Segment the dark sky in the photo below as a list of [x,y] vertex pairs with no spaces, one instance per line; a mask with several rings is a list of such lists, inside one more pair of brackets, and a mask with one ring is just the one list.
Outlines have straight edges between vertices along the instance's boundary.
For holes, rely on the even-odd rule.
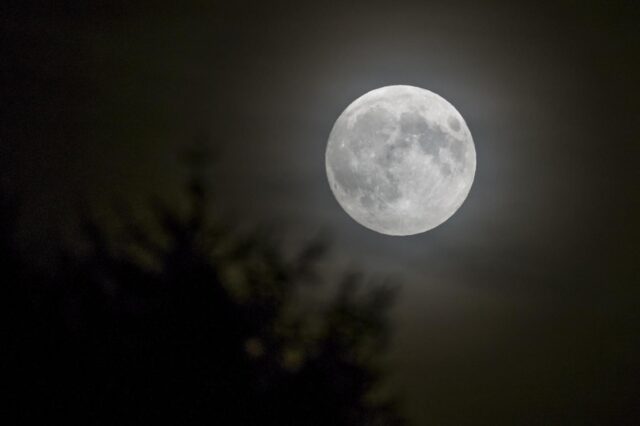
[[[152,192],[173,200],[184,181],[183,152],[196,141],[206,141],[216,160],[209,174],[219,208],[243,226],[272,222],[294,239],[324,231],[332,236],[333,254],[328,267],[355,264],[369,274],[401,276],[404,283],[394,313],[395,339],[390,352],[392,383],[404,392],[406,412],[419,424],[616,424],[638,411],[640,311],[638,265],[638,148],[640,77],[640,7],[634,1],[474,2],[383,1],[352,2],[216,2],[194,1],[68,6],[26,1],[4,6],[0,17],[9,48],[3,60],[3,125],[0,151],[3,181],[25,199],[24,230],[26,245],[33,249],[43,246],[52,229],[68,224],[68,211],[87,197],[99,212],[118,198],[143,208]],[[325,180],[324,151],[333,122],[350,102],[369,90],[394,83],[428,88],[451,102],[466,119],[478,151],[476,179],[466,202],[449,221],[429,233],[408,237],[390,237],[374,233],[353,222],[338,206]]]

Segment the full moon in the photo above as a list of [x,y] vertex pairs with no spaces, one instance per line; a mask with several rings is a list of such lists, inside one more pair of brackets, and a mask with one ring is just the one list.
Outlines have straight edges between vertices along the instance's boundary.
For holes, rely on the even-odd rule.
[[429,90],[405,85],[395,85],[372,90],[352,102],[336,120],[329,137],[325,159],[327,176],[332,192],[346,213],[363,226],[383,234],[400,236],[421,233],[437,227],[453,215],[465,200],[473,183],[476,167],[476,154],[471,134],[462,116],[449,102]]

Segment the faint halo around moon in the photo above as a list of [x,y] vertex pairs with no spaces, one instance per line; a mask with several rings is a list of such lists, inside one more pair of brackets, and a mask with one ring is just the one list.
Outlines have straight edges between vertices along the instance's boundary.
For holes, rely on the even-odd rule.
[[467,197],[473,182],[476,168],[476,154],[471,134],[462,116],[449,102],[431,91],[413,86],[395,85],[372,90],[352,102],[337,119],[329,137],[325,158],[327,175],[331,189],[340,205],[355,221],[372,230],[389,235],[410,235],[425,232],[443,223],[457,211]]

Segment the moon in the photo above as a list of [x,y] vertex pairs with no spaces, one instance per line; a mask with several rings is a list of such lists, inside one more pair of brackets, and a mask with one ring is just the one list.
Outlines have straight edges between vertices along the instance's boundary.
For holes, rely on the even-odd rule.
[[426,89],[404,85],[393,85],[372,90],[352,102],[336,120],[329,137],[325,158],[326,171],[331,190],[338,202],[350,217],[367,228],[386,235],[403,236],[421,233],[437,227],[451,217],[460,207],[468,195],[474,179],[476,167],[476,151],[470,131],[460,113],[445,99]]

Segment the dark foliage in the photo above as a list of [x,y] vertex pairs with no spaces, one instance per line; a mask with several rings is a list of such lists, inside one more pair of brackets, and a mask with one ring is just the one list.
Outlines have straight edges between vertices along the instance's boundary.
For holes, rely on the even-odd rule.
[[[92,249],[90,255],[70,255],[62,250],[53,270],[38,270],[17,256],[13,238],[15,205],[2,206],[1,266],[3,271],[3,306],[4,388],[8,390],[3,417],[16,419],[15,424],[147,425],[156,424],[189,425],[401,425],[392,404],[369,397],[380,377],[377,355],[384,346],[387,329],[384,315],[392,294],[385,286],[362,292],[357,274],[344,277],[336,296],[315,313],[302,306],[301,288],[323,281],[316,265],[326,246],[314,242],[293,259],[284,256],[273,241],[261,232],[243,236],[205,225],[205,199],[201,185],[191,185],[192,209],[185,219],[160,203],[154,208],[167,243],[161,245],[131,221],[124,224],[126,241],[115,242],[89,219],[84,227]],[[151,267],[130,254],[132,248],[150,259]]]

